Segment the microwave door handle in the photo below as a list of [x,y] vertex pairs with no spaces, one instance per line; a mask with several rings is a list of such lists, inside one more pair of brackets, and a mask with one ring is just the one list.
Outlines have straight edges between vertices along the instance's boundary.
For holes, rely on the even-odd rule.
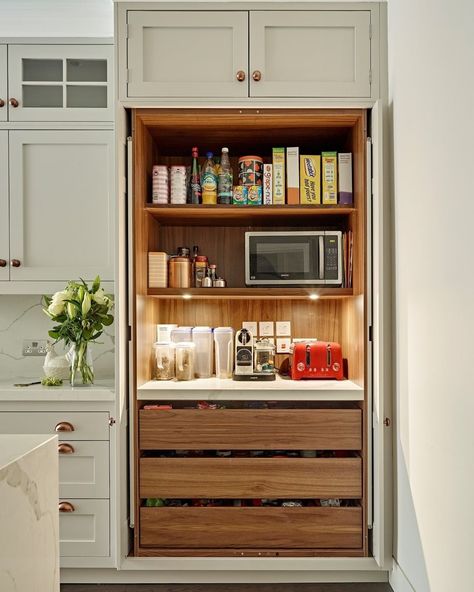
[[325,257],[324,250],[324,236],[319,236],[319,279],[322,280],[324,279]]

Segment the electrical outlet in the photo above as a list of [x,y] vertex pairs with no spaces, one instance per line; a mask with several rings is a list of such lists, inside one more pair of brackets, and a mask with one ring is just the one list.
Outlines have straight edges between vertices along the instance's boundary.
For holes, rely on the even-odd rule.
[[23,340],[23,356],[46,356],[47,352],[47,348],[48,342],[47,340]]
[[276,353],[288,354],[290,352],[291,338],[289,337],[277,337],[276,342]]
[[279,337],[290,337],[291,335],[291,322],[289,321],[277,321],[276,324],[276,336]]

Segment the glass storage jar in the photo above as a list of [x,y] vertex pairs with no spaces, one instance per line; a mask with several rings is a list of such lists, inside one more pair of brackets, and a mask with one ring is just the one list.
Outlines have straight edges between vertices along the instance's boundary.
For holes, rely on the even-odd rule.
[[191,342],[181,342],[176,344],[176,379],[181,381],[194,379],[194,366],[195,348],[195,344]]
[[267,339],[262,339],[256,342],[254,350],[254,355],[255,359],[254,364],[254,372],[260,374],[273,374],[275,370],[275,345]]

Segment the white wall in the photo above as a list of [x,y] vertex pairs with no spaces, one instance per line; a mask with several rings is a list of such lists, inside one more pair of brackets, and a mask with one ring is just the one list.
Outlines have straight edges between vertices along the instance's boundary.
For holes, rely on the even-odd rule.
[[398,513],[395,555],[402,572],[394,583],[400,591],[404,574],[416,592],[471,592],[474,588],[474,380],[474,250],[472,244],[474,225],[474,3],[470,0],[389,0],[389,62],[390,92],[393,111],[397,344],[397,481]]

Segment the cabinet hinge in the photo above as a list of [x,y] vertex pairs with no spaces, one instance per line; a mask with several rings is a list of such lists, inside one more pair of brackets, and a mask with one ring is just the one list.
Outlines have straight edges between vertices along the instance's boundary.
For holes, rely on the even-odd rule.
[[130,70],[128,69],[126,69],[126,83],[129,83],[130,79]]

